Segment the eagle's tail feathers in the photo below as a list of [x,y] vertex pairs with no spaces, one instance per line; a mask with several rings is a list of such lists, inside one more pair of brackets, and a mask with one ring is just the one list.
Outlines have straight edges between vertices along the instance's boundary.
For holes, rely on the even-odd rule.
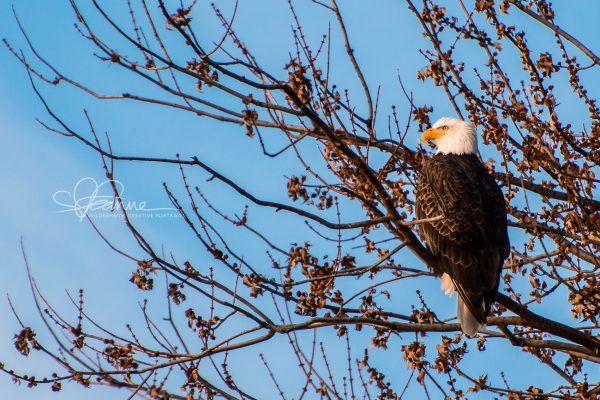
[[[478,331],[484,324],[477,319],[469,309],[467,305],[459,295],[457,303],[457,317],[459,322],[461,326],[462,331],[469,337],[474,337]],[[480,307],[484,307],[483,301]]]

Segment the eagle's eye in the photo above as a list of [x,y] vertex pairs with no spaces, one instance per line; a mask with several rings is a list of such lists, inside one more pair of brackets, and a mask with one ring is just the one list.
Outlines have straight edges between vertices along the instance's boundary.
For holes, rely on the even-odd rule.
[[447,131],[448,130],[448,126],[445,125],[441,127],[442,130]]

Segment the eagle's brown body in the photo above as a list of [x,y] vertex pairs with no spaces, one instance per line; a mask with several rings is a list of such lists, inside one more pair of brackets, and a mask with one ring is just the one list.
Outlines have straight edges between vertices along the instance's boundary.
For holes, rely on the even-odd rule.
[[[443,216],[440,220],[420,224],[419,233],[437,260],[439,271],[449,275],[454,287],[459,295],[458,316],[465,333],[473,336],[481,325],[486,323],[491,304],[497,291],[503,262],[508,257],[510,249],[507,227],[506,208],[502,192],[495,181],[475,154],[436,154],[425,162],[416,193],[416,213],[418,220]],[[472,320],[471,328],[465,326],[468,317]]]

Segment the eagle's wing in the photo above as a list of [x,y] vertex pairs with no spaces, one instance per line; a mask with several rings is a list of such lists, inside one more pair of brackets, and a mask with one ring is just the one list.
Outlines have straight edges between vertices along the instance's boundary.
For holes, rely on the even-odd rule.
[[484,197],[484,203],[488,205],[489,209],[493,211],[490,216],[492,225],[495,229],[495,235],[496,243],[499,253],[500,258],[502,263],[510,254],[510,242],[507,227],[507,211],[503,193],[495,180],[488,172],[482,164],[478,162],[478,181],[482,186],[481,192]]
[[420,224],[418,231],[438,260],[440,269],[450,276],[459,295],[475,318],[481,323],[485,323],[491,300],[497,290],[502,262],[507,257],[509,247],[506,229],[506,211],[502,193],[495,182],[478,159],[474,156],[436,155],[424,163],[423,176],[418,184],[416,213],[418,219],[431,218],[443,215],[441,220]]

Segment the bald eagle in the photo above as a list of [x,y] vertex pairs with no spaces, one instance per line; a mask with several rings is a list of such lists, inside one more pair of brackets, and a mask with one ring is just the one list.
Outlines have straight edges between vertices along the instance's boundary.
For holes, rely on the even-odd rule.
[[442,274],[441,287],[447,295],[458,291],[457,316],[463,332],[472,338],[485,323],[498,288],[500,275],[504,261],[509,255],[510,247],[507,229],[507,215],[503,194],[478,157],[477,136],[471,123],[457,119],[445,117],[439,120],[422,134],[422,140],[434,140],[438,151],[424,163],[416,192],[416,219],[434,219],[419,225],[419,234],[435,258],[438,272]]

